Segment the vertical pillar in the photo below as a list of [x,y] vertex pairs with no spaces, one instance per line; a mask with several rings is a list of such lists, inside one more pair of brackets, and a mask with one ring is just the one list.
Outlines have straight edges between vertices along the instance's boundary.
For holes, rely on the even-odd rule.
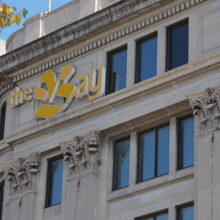
[[220,166],[220,130],[219,132],[220,124],[220,88],[208,88],[205,92],[189,96],[191,105],[195,116],[196,131],[195,148],[195,189],[196,193],[195,210],[195,220],[218,220],[220,215],[219,203],[220,199],[220,176],[219,172]]
[[99,183],[97,176],[98,174],[98,168],[100,164],[99,158],[100,150],[100,140],[99,136],[97,132],[93,132],[83,137],[76,137],[71,141],[65,142],[60,144],[62,149],[63,154],[67,169],[65,180],[64,193],[64,202],[62,208],[63,215],[63,219],[68,220],[76,219],[91,220],[96,220],[98,213],[97,213],[99,189],[98,185]]
[[39,172],[40,160],[40,153],[34,153],[26,158],[20,158],[14,161],[7,162],[6,166],[5,195],[3,213],[3,220],[27,220],[34,219],[34,209],[35,205],[36,193],[37,173]]

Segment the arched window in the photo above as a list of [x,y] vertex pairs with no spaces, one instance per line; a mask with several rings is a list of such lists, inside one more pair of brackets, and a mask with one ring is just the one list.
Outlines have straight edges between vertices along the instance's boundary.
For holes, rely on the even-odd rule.
[[6,102],[2,105],[0,113],[0,140],[3,140],[4,138],[5,123],[6,111]]

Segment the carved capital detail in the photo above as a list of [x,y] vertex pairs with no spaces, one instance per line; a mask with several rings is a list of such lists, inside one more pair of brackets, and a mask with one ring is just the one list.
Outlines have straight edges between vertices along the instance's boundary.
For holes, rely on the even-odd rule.
[[217,91],[216,89],[212,88],[207,88],[205,94],[199,97],[193,97],[189,99],[191,104],[194,116],[198,117],[199,123],[199,128],[200,132],[201,132],[217,128],[220,126],[220,90]]
[[29,190],[33,189],[34,181],[34,177],[38,174],[39,170],[41,157],[40,153],[34,153],[29,156],[30,157],[24,158],[18,158],[17,160],[9,162],[6,167],[6,181],[9,182],[9,193],[10,195],[14,195],[22,193],[28,190]]
[[68,166],[69,175],[70,177],[74,176],[79,175],[87,171],[96,171],[98,167],[101,163],[100,162],[100,146],[101,142],[99,133],[96,131],[94,131],[83,137],[79,137],[79,136],[76,137],[72,140],[67,142],[61,143],[60,144],[63,153],[64,159],[64,160]]

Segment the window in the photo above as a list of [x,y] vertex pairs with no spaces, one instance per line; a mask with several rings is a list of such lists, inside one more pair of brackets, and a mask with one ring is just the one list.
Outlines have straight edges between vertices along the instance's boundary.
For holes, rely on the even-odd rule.
[[194,220],[194,207],[191,203],[191,205],[182,206],[177,208],[177,220]]
[[126,87],[126,83],[127,63],[127,47],[122,47],[124,48],[121,48],[108,54],[108,65],[107,78],[107,82],[106,89],[107,89],[106,93],[109,94],[124,88]]
[[182,22],[167,28],[167,68],[166,66],[167,71],[188,63],[188,46],[189,42],[188,31],[189,33],[188,26],[188,20]]
[[163,212],[163,213],[151,215],[147,217],[144,217],[138,218],[135,220],[168,220],[168,213]]
[[62,191],[63,173],[63,158],[57,158],[48,161],[48,171],[47,190],[46,203],[46,207],[50,207],[61,203],[62,199]]
[[164,175],[169,173],[169,125],[161,127],[139,134],[138,149],[138,169],[137,173],[138,173],[137,181],[140,182],[144,181],[160,176]]
[[129,187],[129,176],[130,148],[130,139],[128,138],[121,140],[115,142],[114,151],[114,157],[113,176],[113,190],[115,190],[127,187],[128,185]]
[[6,102],[2,105],[0,115],[0,140],[3,140],[4,138],[5,123],[6,111]]
[[150,78],[156,76],[157,72],[157,34],[153,34],[153,35],[147,37],[147,38],[137,41],[136,61],[136,80],[135,78],[136,83]]
[[1,183],[0,186],[0,220],[2,220],[3,207],[4,195],[4,183]]
[[192,117],[186,117],[188,118],[180,119],[178,122],[178,169],[183,169],[194,165],[194,118]]

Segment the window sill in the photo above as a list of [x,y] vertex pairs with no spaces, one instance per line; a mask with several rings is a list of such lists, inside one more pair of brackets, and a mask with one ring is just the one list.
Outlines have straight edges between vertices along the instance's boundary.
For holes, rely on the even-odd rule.
[[159,177],[130,186],[119,190],[108,193],[107,198],[107,199],[109,202],[120,199],[123,197],[131,196],[133,194],[141,193],[142,191],[146,191],[153,190],[156,188],[161,186],[161,187],[165,184],[169,183],[169,184],[182,181],[184,179],[188,179],[193,178],[194,172],[194,167],[190,167],[183,170],[177,171],[175,173],[171,174],[169,174]]
[[61,204],[57,204],[57,205],[52,206],[45,208],[44,207],[43,214],[45,217],[46,218],[52,218],[54,216],[59,216],[61,213],[61,209],[62,205]]

